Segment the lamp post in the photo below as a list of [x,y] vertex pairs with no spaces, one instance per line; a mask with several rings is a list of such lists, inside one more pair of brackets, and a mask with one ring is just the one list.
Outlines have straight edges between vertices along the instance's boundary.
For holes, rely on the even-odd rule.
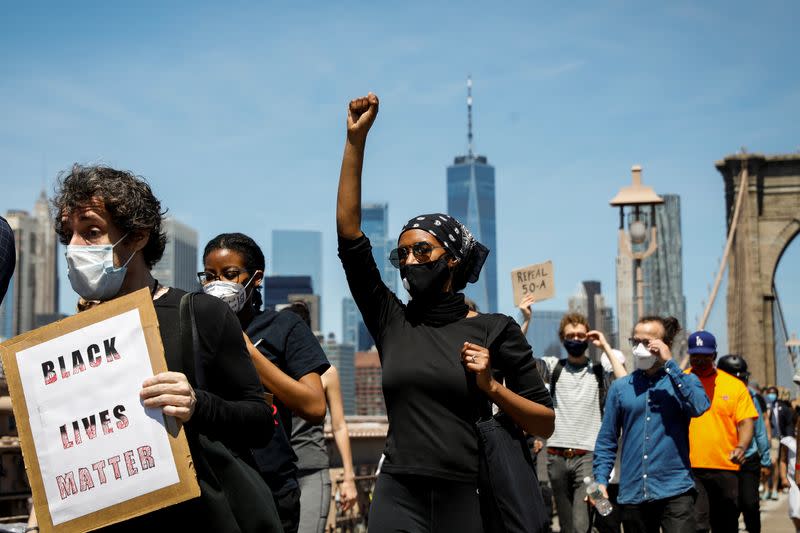
[[[610,206],[619,207],[619,253],[633,259],[635,271],[637,313],[637,319],[644,315],[644,284],[642,268],[642,261],[654,253],[657,248],[655,205],[663,204],[663,199],[655,193],[652,188],[641,184],[641,166],[635,164],[632,168],[632,185],[622,187],[615,197],[610,202]],[[648,241],[648,227],[650,235],[647,248],[643,251],[634,251],[634,246],[642,245]]]

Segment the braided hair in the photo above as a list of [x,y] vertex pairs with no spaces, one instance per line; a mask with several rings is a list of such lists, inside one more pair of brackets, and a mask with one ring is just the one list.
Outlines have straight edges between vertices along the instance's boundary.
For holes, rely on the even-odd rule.
[[[212,252],[219,249],[226,249],[234,251],[238,253],[243,257],[246,269],[251,275],[258,270],[265,271],[265,258],[261,249],[255,241],[250,237],[241,233],[223,233],[210,240],[204,248],[203,257],[204,263],[207,256]],[[260,310],[263,303],[260,289],[254,286],[250,302],[256,311]]]

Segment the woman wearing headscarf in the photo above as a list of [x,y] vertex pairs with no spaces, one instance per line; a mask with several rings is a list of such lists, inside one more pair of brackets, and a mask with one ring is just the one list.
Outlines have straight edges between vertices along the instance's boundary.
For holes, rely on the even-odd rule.
[[[367,133],[378,112],[378,98],[373,94],[349,102],[347,135],[339,183],[337,217],[340,256],[352,294],[381,355],[383,388],[389,422],[383,467],[377,481],[369,518],[369,531],[457,531],[467,533],[483,531],[477,487],[478,463],[478,443],[474,425],[481,407],[492,401],[526,432],[547,438],[553,431],[554,417],[551,400],[535,367],[531,349],[515,321],[506,315],[470,312],[460,291],[477,280],[489,250],[475,239],[466,227],[450,216],[440,213],[415,216],[403,228],[390,258],[399,271],[412,300],[406,306],[383,283],[372,255],[370,242],[361,229],[360,203],[361,177]],[[494,370],[504,375],[505,385],[492,374]]]

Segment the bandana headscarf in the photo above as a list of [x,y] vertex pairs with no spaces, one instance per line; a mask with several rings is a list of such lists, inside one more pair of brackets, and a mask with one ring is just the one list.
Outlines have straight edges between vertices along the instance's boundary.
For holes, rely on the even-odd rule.
[[465,288],[467,283],[473,283],[477,281],[482,267],[489,253],[488,249],[474,238],[468,228],[451,216],[440,213],[434,213],[417,216],[408,221],[402,229],[401,234],[406,231],[416,229],[426,231],[438,239],[446,249],[459,263],[454,272],[453,289],[456,292]]

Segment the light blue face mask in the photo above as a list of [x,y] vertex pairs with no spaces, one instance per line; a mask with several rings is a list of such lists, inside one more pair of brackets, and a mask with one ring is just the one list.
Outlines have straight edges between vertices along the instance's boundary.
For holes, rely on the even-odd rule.
[[68,268],[68,278],[74,291],[86,300],[105,301],[110,299],[117,295],[124,280],[127,270],[127,265],[136,253],[135,251],[121,267],[114,267],[113,256],[113,248],[126,238],[127,234],[113,244],[101,245],[67,245],[65,255]]

